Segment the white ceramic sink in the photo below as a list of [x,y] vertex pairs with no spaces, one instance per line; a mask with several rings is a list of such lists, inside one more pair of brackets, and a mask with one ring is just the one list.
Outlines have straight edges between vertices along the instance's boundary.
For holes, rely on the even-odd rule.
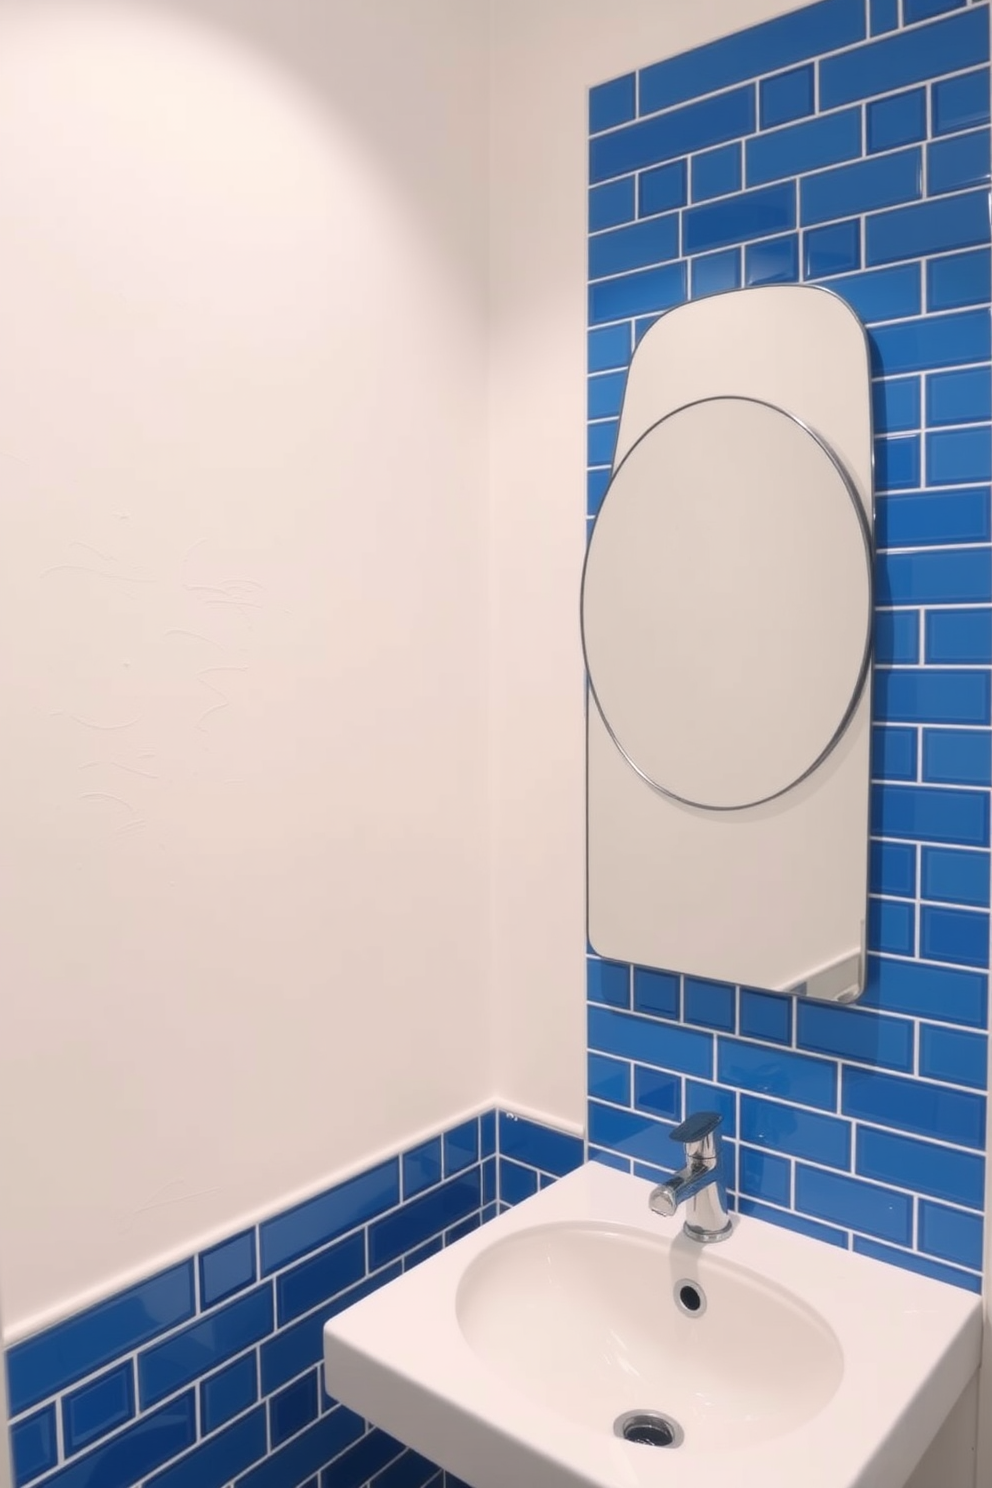
[[[726,1488],[728,1480],[785,1488],[901,1488],[979,1365],[981,1304],[970,1294],[745,1218],[723,1244],[703,1248],[681,1235],[681,1216],[666,1220],[649,1212],[650,1184],[593,1163],[561,1180],[330,1321],[324,1330],[328,1391],[477,1488],[575,1488],[579,1485]],[[676,1445],[660,1448],[618,1438],[613,1424],[627,1412],[656,1411],[676,1424]],[[694,1314],[679,1303],[702,1299]]]

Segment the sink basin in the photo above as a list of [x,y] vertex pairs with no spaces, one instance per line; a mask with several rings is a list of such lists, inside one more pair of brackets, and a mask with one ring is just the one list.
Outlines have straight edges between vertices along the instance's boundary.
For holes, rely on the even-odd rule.
[[[726,1488],[728,1476],[772,1488],[901,1488],[977,1369],[981,1336],[981,1303],[971,1294],[743,1217],[726,1243],[704,1248],[681,1235],[681,1215],[667,1220],[648,1211],[649,1183],[593,1163],[569,1175],[332,1319],[323,1330],[328,1392],[477,1488],[593,1488]],[[633,1416],[650,1430],[636,1429],[633,1441],[617,1434],[617,1423]]]
[[[661,1239],[605,1226],[569,1223],[524,1229],[489,1246],[467,1266],[456,1293],[456,1314],[463,1334],[476,1353],[508,1382],[583,1429],[597,1422],[606,1431],[629,1409],[658,1410],[676,1421],[692,1448],[709,1451],[732,1449],[792,1430],[824,1407],[839,1387],[844,1360],[838,1339],[825,1320],[775,1283],[764,1282],[726,1257],[700,1281],[699,1257]],[[685,1290],[690,1307],[678,1300]]]

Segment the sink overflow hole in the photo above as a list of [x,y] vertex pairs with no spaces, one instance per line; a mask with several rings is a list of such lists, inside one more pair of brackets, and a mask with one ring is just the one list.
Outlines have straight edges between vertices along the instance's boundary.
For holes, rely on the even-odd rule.
[[695,1282],[687,1280],[677,1282],[674,1291],[675,1299],[679,1308],[685,1315],[696,1318],[702,1316],[706,1309],[706,1300],[705,1295]]
[[684,1435],[679,1425],[669,1417],[654,1411],[633,1411],[620,1416],[614,1424],[614,1434],[630,1442],[656,1447],[679,1447],[684,1439]]

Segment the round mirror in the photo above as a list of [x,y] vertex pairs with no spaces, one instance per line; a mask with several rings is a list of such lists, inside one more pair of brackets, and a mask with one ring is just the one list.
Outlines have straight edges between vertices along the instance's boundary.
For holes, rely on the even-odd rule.
[[633,446],[614,474],[590,540],[582,586],[583,647],[593,696],[610,735],[630,764],[655,788],[687,804],[723,811],[758,804],[791,789],[823,760],[840,737],[861,694],[869,665],[872,603],[871,543],[861,502],[849,477],[829,449],[796,418],[761,401],[724,396],[693,403],[660,420]]

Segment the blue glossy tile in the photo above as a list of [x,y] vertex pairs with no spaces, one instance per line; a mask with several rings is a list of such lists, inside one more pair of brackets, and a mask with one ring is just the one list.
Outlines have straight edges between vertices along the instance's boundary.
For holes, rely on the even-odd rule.
[[868,984],[860,1005],[877,1007],[888,1011],[980,1028],[985,1026],[987,1002],[987,977],[978,973],[874,956],[868,956]]
[[266,1455],[266,1425],[264,1408],[260,1408],[228,1428],[210,1441],[201,1445],[180,1461],[148,1481],[147,1488],[221,1488]]
[[926,402],[927,424],[934,426],[986,421],[992,418],[992,370],[987,367],[977,367],[959,371],[943,372],[929,376],[926,380]]
[[589,94],[589,130],[593,133],[612,128],[632,120],[636,113],[636,74],[630,73],[591,88]]
[[898,325],[881,327],[872,332],[871,341],[875,375],[932,370],[942,367],[989,360],[991,351],[988,315],[977,310],[956,314],[934,315]]
[[[879,265],[988,242],[990,233],[987,206],[987,193],[969,192],[954,197],[933,200],[872,215],[866,221],[866,264]],[[890,157],[886,157],[877,163],[885,164]]]
[[797,1009],[797,1042],[800,1048],[846,1060],[860,1061],[890,1069],[911,1072],[913,1067],[913,1025],[906,1020],[873,1014],[860,1008],[839,1008],[821,1004],[800,1002]]
[[876,482],[878,490],[911,489],[920,486],[921,466],[920,438],[915,435],[888,439],[877,439],[874,445]]
[[741,1099],[741,1136],[743,1141],[827,1166],[849,1169],[851,1156],[851,1123],[833,1117],[816,1114],[791,1106],[744,1095]]
[[590,143],[590,182],[595,183],[648,167],[738,138],[751,132],[755,121],[755,88],[750,86],[720,94],[592,139]]
[[[444,1247],[443,1237],[439,1236],[404,1256],[402,1264],[402,1269],[404,1273],[413,1269],[432,1256],[440,1252]],[[497,1160],[492,1159],[494,1171]],[[492,1208],[497,1207],[492,1200]]]
[[54,1405],[50,1405],[13,1425],[10,1430],[10,1448],[15,1488],[21,1488],[55,1466],[58,1460],[57,1431]]
[[639,187],[638,215],[642,218],[663,213],[685,205],[687,198],[687,161],[682,159],[670,162],[655,169],[642,171],[638,178]]
[[942,729],[924,731],[923,746],[923,780],[936,784],[992,786],[992,740],[986,731],[962,731]]
[[837,1072],[834,1063],[787,1051],[755,1046],[721,1037],[718,1041],[718,1077],[721,1083],[738,1087],[757,1093],[771,1095],[793,1100],[800,1104],[831,1110],[836,1106]]
[[730,198],[688,209],[683,214],[683,251],[688,254],[695,254],[760,237],[772,235],[793,229],[796,224],[795,186],[792,182],[745,192]]
[[406,1200],[441,1181],[442,1174],[442,1148],[441,1137],[436,1137],[404,1154],[402,1160],[403,1195]]
[[869,0],[870,24],[870,32],[873,37],[898,29],[899,25],[899,0]]
[[629,325],[616,325],[590,331],[587,338],[587,366],[590,373],[615,369],[624,369],[628,366],[631,354],[631,331]]
[[742,1196],[738,1202],[739,1213],[760,1219],[796,1233],[831,1244],[843,1249],[847,1249],[847,1236],[845,1232],[807,1219],[789,1210],[768,1207],[757,1201]]
[[450,1177],[479,1161],[479,1125],[476,1117],[443,1134],[444,1170],[445,1177]]
[[985,1136],[985,1097],[916,1079],[908,1079],[871,1070],[850,1067],[843,1070],[841,1108],[844,1114],[852,1118],[958,1146],[983,1148]]
[[369,1266],[374,1269],[384,1266],[436,1234],[465,1218],[468,1213],[481,1207],[481,1175],[478,1168],[473,1168],[410,1202],[394,1213],[376,1221],[368,1228]]
[[736,991],[732,985],[708,980],[686,977],[684,983],[684,1000],[683,1015],[686,1022],[721,1030],[733,1032],[735,1028]]
[[764,79],[759,86],[759,109],[761,128],[767,129],[794,121],[812,114],[815,108],[815,67],[811,64]]
[[[878,550],[950,544],[988,542],[990,529],[990,512],[988,487],[931,491],[902,496],[880,497],[876,504],[876,546]],[[890,613],[910,615],[916,611],[896,611]],[[928,660],[940,660],[939,656],[928,656]],[[877,660],[883,660],[881,653],[877,653]]]
[[408,1449],[404,1454],[376,1476],[369,1488],[425,1488],[425,1484],[432,1488],[440,1488],[440,1481],[437,1477],[438,1469],[431,1461]]
[[903,14],[904,24],[908,26],[923,21],[933,18],[944,13],[962,8],[969,0],[903,0]]
[[209,1434],[253,1405],[258,1398],[257,1356],[251,1351],[200,1383],[200,1409],[203,1434]]
[[306,1253],[327,1243],[399,1202],[399,1161],[394,1158],[262,1224],[259,1228],[262,1276],[267,1275]]
[[631,969],[628,964],[590,958],[587,961],[587,993],[590,1001],[624,1009],[630,1008],[630,993]]
[[875,675],[874,698],[877,718],[892,722],[986,724],[990,721],[989,677],[982,671],[940,670],[929,668],[879,669]]
[[596,1102],[589,1102],[589,1140],[599,1147],[611,1149],[629,1157],[672,1168],[675,1164],[678,1155],[668,1136],[672,1126],[642,1113],[629,1111]]
[[364,1435],[365,1424],[362,1418],[340,1405],[291,1441],[272,1453],[238,1480],[238,1488],[287,1488],[291,1484],[300,1484]]
[[927,195],[935,196],[987,183],[990,178],[990,137],[988,128],[948,138],[941,139],[929,145],[927,152]]
[[919,1212],[919,1248],[924,1252],[955,1264],[981,1271],[983,1260],[983,1222],[979,1216],[961,1212],[930,1201],[921,1201]]
[[872,383],[872,414],[877,433],[894,434],[904,429],[919,429],[921,409],[921,398],[919,394],[919,379],[914,376],[898,376]]
[[740,1034],[745,1037],[786,1044],[791,1043],[794,1000],[790,997],[768,994],[743,988],[740,994]]
[[804,252],[804,274],[807,279],[815,279],[857,270],[861,262],[861,228],[858,219],[846,221],[808,230],[803,234]]
[[495,1110],[488,1110],[480,1118],[480,1137],[481,1155],[484,1160],[490,1157],[496,1152],[496,1114]]
[[497,1157],[493,1155],[486,1159],[483,1164],[482,1180],[483,1184],[482,1196],[484,1204],[490,1204],[498,1198],[497,1189]]
[[275,1449],[314,1421],[318,1415],[317,1371],[313,1370],[274,1395],[268,1400],[269,1430],[272,1448]]
[[630,1159],[621,1156],[615,1153],[600,1149],[589,1147],[589,1160],[614,1169],[618,1171],[629,1173],[631,1169]]
[[796,1208],[817,1218],[898,1243],[909,1244],[912,1238],[912,1200],[903,1194],[852,1178],[797,1164],[795,1176]]
[[927,128],[926,89],[918,88],[868,104],[866,112],[866,134],[868,151],[872,153],[891,149],[926,139]]
[[740,1192],[754,1198],[782,1206],[789,1206],[791,1198],[792,1173],[791,1164],[788,1160],[746,1147],[741,1147],[739,1157],[739,1175],[738,1180]]
[[984,1160],[981,1155],[935,1144],[892,1132],[861,1126],[856,1132],[856,1169],[864,1177],[895,1183],[913,1192],[925,1194],[978,1209],[982,1207],[984,1191]]
[[[921,304],[920,267],[917,263],[886,270],[865,272],[826,279],[824,285],[845,299],[868,326],[889,319],[896,319],[918,314]],[[874,359],[877,363],[874,373],[914,369],[886,365],[876,353]],[[886,331],[872,333],[873,348],[878,338],[886,336]],[[889,329],[903,330],[902,326]]]
[[876,665],[914,665],[919,659],[919,612],[915,610],[876,611],[874,626],[874,656]]
[[18,1413],[190,1317],[195,1312],[193,1262],[184,1262],[10,1348],[6,1357],[11,1414]]
[[589,1006],[589,1047],[596,1051],[707,1079],[713,1078],[713,1035],[703,1032],[595,1006]]
[[871,899],[868,906],[867,931],[867,943],[871,950],[901,955],[912,955],[915,950],[915,907],[909,904],[882,899]]
[[938,901],[986,907],[990,905],[990,877],[989,854],[981,852],[968,852],[952,849],[924,847],[922,851],[921,892],[923,898]]
[[692,294],[695,299],[737,288],[741,286],[741,258],[740,249],[734,248],[692,259]]
[[[861,156],[862,138],[861,109],[856,108],[818,118],[750,138],[746,145],[746,181],[750,188],[856,159]],[[847,215],[844,211],[830,211],[818,217],[803,217],[803,223]],[[804,206],[808,186],[821,178],[812,177],[802,183],[801,193]],[[863,207],[851,206],[850,213],[861,211]],[[894,162],[897,173],[899,169],[897,156]],[[892,200],[905,200],[901,194]]]
[[964,484],[992,479],[992,435],[987,427],[943,430],[928,434],[926,440],[927,479],[930,484]]
[[933,133],[940,135],[966,129],[989,122],[990,114],[990,75],[987,66],[959,76],[934,83],[932,93]]
[[927,308],[931,311],[951,310],[963,306],[987,303],[990,296],[990,278],[992,274],[992,256],[989,249],[981,249],[934,259],[927,264]]
[[871,795],[871,829],[875,835],[968,846],[983,847],[989,844],[988,797],[980,792],[955,789],[886,785],[873,787]]
[[677,212],[664,216],[653,217],[637,223],[597,234],[589,239],[589,274],[591,279],[598,279],[661,263],[679,256],[679,221]]
[[591,324],[625,319],[630,317],[664,311],[682,302],[686,297],[685,274],[685,263],[678,262],[596,283],[589,287],[589,318]]
[[723,38],[642,70],[640,76],[640,107],[643,114],[739,81],[778,70],[864,39],[865,19],[863,0],[821,0],[817,3]]
[[[806,177],[801,182],[801,222],[805,226],[918,200],[922,193],[922,156],[919,149],[915,148],[878,158],[871,158]],[[873,256],[870,251],[870,221],[868,263],[887,261]],[[913,255],[905,252],[894,256],[905,258]]]
[[588,1095],[592,1098],[629,1107],[631,1101],[631,1065],[625,1061],[620,1061],[598,1054],[588,1054],[587,1081]]
[[591,376],[587,383],[587,417],[593,420],[616,417],[620,414],[627,375],[625,371],[621,371]]
[[946,907],[939,908],[927,905],[921,909],[921,955],[930,960],[979,967],[989,967],[989,913]]
[[636,177],[628,176],[591,189],[589,193],[588,214],[588,224],[590,232],[597,232],[633,221],[636,215],[635,188]]
[[194,1391],[189,1391],[157,1410],[139,1417],[134,1423],[104,1444],[77,1458],[45,1480],[55,1488],[130,1488],[194,1443],[196,1437],[195,1400]]
[[62,1405],[63,1435],[66,1456],[71,1456],[134,1417],[135,1409],[134,1368],[130,1359],[63,1397]]
[[820,62],[819,108],[825,111],[882,92],[888,92],[987,60],[989,44],[987,18],[976,8],[959,15],[911,31],[897,33]]
[[988,1041],[985,1035],[934,1025],[922,1024],[920,1028],[920,1048],[919,1071],[922,1076],[960,1085],[966,1085],[984,1092],[988,1065]]
[[582,1142],[580,1137],[560,1131],[502,1110],[499,1114],[499,1150],[501,1154],[514,1158],[555,1176],[563,1176],[582,1164]]
[[705,1111],[718,1111],[723,1120],[722,1133],[724,1137],[733,1138],[737,1135],[736,1107],[738,1098],[736,1092],[707,1082],[689,1080],[685,1084],[684,1112],[686,1116]]
[[783,238],[769,239],[747,245],[745,252],[745,281],[747,285],[793,282],[799,279],[799,237],[794,234]]
[[870,845],[869,887],[872,892],[913,898],[916,894],[917,878],[916,862],[917,852],[915,845],[902,843],[873,841]]
[[275,1326],[271,1285],[264,1285],[221,1308],[166,1340],[143,1351],[138,1357],[139,1396],[142,1410],[270,1334]]
[[610,420],[589,425],[587,432],[587,463],[591,466],[607,466],[612,464],[618,428],[618,420]]
[[877,601],[882,605],[901,606],[919,604],[988,603],[992,596],[992,569],[986,552],[963,548],[931,552],[886,554],[876,569]]
[[742,183],[742,152],[740,143],[736,142],[694,156],[691,165],[692,200],[697,202],[739,191]]
[[885,1245],[855,1236],[853,1242],[855,1252],[897,1267],[975,1292],[981,1292],[981,1278],[929,1260],[914,1252]]
[[[322,1480],[322,1488],[361,1488],[379,1471],[402,1454],[405,1449],[401,1443],[377,1428],[373,1428],[363,1437],[357,1441],[336,1459],[331,1470],[325,1473]],[[449,1475],[447,1488],[450,1488],[451,1480]]]
[[926,660],[931,663],[957,664],[964,665],[992,663],[992,611],[986,608],[967,608],[958,610],[930,610],[926,617]]
[[679,1017],[680,999],[680,979],[677,975],[636,967],[634,971],[633,990],[634,1011],[664,1017],[675,1018]]
[[365,1271],[364,1236],[359,1232],[329,1247],[276,1277],[277,1317],[280,1326],[297,1318],[361,1279]]
[[199,1258],[201,1308],[208,1308],[253,1284],[256,1280],[255,1233],[250,1229],[202,1253]]
[[917,734],[915,730],[895,728],[882,728],[877,726],[872,728],[871,755],[871,773],[874,780],[916,781],[917,776]]
[[295,1323],[283,1329],[262,1343],[260,1351],[262,1395],[268,1395],[297,1376],[310,1366],[319,1363],[322,1356],[322,1329],[327,1320],[402,1273],[402,1266],[395,1264],[379,1271],[372,1277],[347,1291]]
[[680,1121],[682,1113],[682,1083],[680,1077],[642,1066],[634,1066],[634,1104],[637,1109],[669,1121]]

